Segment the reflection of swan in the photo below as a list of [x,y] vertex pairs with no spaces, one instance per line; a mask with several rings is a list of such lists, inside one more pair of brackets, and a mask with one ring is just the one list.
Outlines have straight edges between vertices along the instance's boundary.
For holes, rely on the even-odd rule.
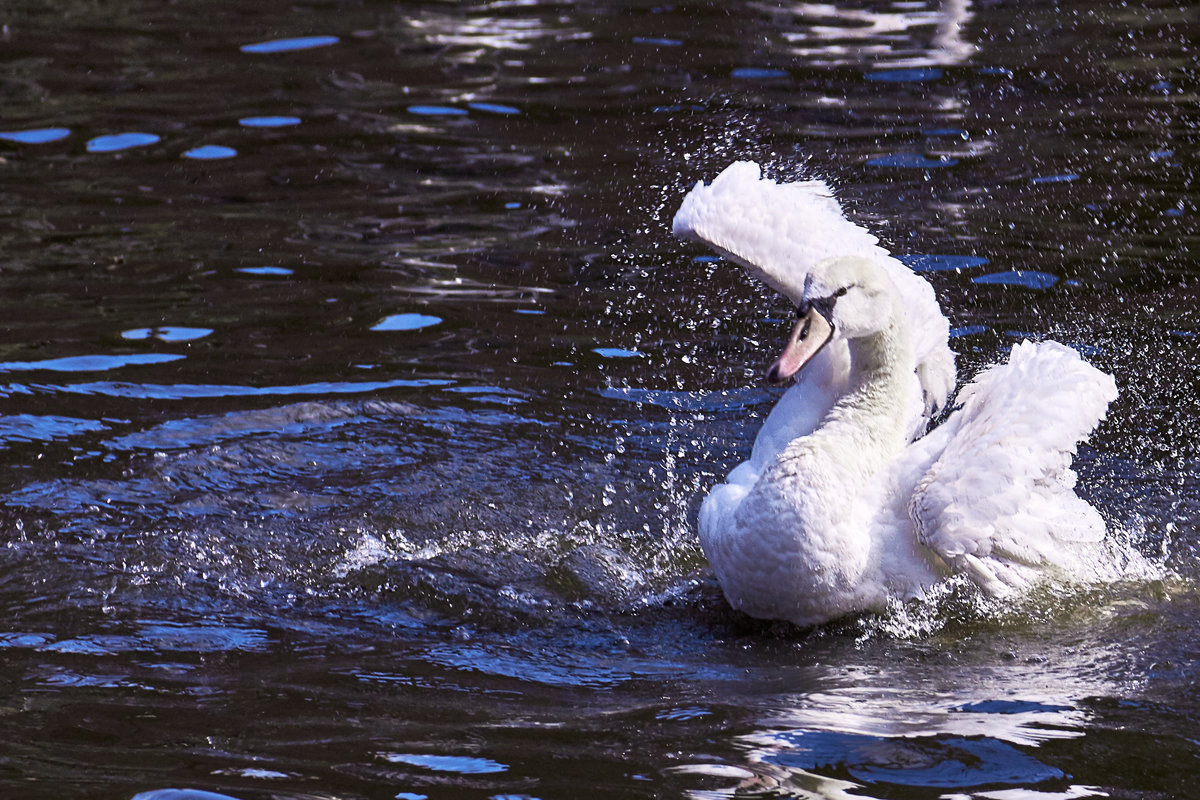
[[764,13],[783,18],[776,22],[783,38],[793,45],[792,52],[811,63],[861,65],[865,60],[890,67],[915,66],[944,66],[964,63],[978,50],[964,35],[973,15],[970,0],[943,0],[934,9],[922,4],[865,4],[859,9],[850,3],[802,2],[785,3],[775,2],[760,4],[759,9]]
[[911,598],[950,573],[964,574],[992,596],[1003,596],[1025,587],[1047,569],[1080,576],[1097,554],[1105,525],[1097,512],[1074,494],[1070,460],[1077,442],[1094,427],[1117,392],[1113,379],[1083,362],[1073,350],[1052,342],[1015,345],[1008,363],[985,371],[958,394],[959,409],[921,439],[931,411],[944,403],[955,378],[945,322],[929,285],[889,256],[867,232],[847,221],[824,183],[777,184],[760,178],[757,164],[730,165],[710,186],[698,185],[686,198],[674,221],[675,232],[702,240],[743,265],[796,303],[799,320],[768,377],[782,381],[805,369],[772,412],[757,437],[752,455],[707,496],[700,513],[700,541],[731,604],[754,616],[815,625],[849,613],[883,607],[889,597]]
[[[1073,630],[1085,638],[1089,646],[1066,647],[1042,639],[1007,642],[1050,657],[993,663],[991,657],[956,659],[927,658],[930,652],[921,647],[922,658],[905,658],[892,644],[857,652],[850,668],[843,659],[802,668],[779,692],[757,697],[753,705],[759,712],[752,732],[738,734],[735,741],[743,756],[735,763],[700,760],[675,766],[677,774],[701,776],[708,786],[723,776],[730,784],[726,790],[688,792],[694,798],[728,797],[748,793],[827,800],[896,797],[898,785],[913,795],[971,798],[1074,798],[1105,796],[1103,791],[1065,784],[1070,777],[1060,770],[1064,748],[1040,749],[1047,743],[1084,737],[1092,726],[1091,715],[1095,697],[1125,697],[1140,690],[1141,680],[1129,685],[1112,675],[1111,664],[1127,662],[1129,654],[1084,632],[1088,624]],[[1056,793],[1038,793],[1047,779],[1059,781]]]

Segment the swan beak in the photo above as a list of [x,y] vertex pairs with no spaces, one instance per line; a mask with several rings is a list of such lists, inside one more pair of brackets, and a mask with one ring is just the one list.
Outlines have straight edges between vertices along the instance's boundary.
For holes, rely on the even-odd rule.
[[800,317],[792,331],[781,355],[768,369],[767,380],[772,383],[783,383],[790,379],[829,342],[833,335],[834,329],[832,324],[818,308],[810,306],[807,312]]

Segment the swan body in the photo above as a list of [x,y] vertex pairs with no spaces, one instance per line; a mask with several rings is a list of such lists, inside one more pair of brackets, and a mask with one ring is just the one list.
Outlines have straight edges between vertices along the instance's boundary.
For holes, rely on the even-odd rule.
[[1074,350],[1053,342],[1016,344],[1007,363],[989,368],[958,393],[956,410],[926,434],[932,413],[945,404],[956,380],[946,321],[927,282],[891,257],[870,234],[847,220],[826,184],[816,181],[783,185],[761,178],[757,165],[741,162],[729,167],[709,185],[700,184],[686,197],[674,221],[675,233],[704,241],[795,302],[799,321],[769,376],[776,379],[798,378],[765,420],[749,458],[709,493],[700,510],[699,540],[730,603],[750,615],[813,626],[851,613],[884,608],[890,598],[913,599],[947,576],[963,574],[989,595],[1002,597],[1026,588],[1048,571],[1080,577],[1097,558],[1106,527],[1099,513],[1075,495],[1071,460],[1078,442],[1090,433],[1117,394],[1114,379],[1084,362]]

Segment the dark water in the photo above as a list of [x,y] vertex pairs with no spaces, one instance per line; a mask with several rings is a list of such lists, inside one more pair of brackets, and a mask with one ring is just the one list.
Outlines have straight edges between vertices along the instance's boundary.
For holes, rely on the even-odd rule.
[[[860,2],[843,4],[280,3],[9,0],[0,15],[0,596],[0,796],[200,800],[199,790],[239,798],[879,797],[956,798],[1193,797],[1200,777],[1198,447],[1197,129],[1196,9],[1166,4]],[[1078,463],[1083,482],[1123,543],[1155,568],[1105,588],[1043,592],[1017,608],[988,609],[952,586],[940,602],[808,631],[755,623],[728,611],[694,541],[694,514],[705,489],[743,456],[775,395],[760,379],[784,333],[782,301],[668,235],[670,217],[687,187],[737,158],[759,159],[775,177],[824,176],[836,182],[849,208],[934,283],[953,323],[963,376],[999,357],[1019,336],[1057,337],[1116,375],[1124,393]]]

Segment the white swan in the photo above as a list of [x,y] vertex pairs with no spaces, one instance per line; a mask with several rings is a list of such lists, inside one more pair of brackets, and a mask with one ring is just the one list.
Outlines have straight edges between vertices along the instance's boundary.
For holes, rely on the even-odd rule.
[[699,540],[731,605],[751,615],[813,626],[855,612],[882,609],[890,598],[911,599],[952,573],[965,574],[990,596],[1005,596],[1025,588],[1047,571],[1083,578],[1098,560],[1106,526],[1097,511],[1075,495],[1071,461],[1076,445],[1102,418],[1117,393],[1114,379],[1084,362],[1075,351],[1054,342],[1017,344],[1008,363],[987,369],[957,395],[958,410],[924,436],[932,411],[945,403],[956,379],[946,323],[929,284],[889,255],[868,232],[846,220],[828,187],[819,180],[782,185],[760,177],[758,165],[741,161],[690,192],[673,220],[676,234],[705,242],[793,300],[799,319],[768,377],[777,381],[800,375],[767,417],[749,457],[706,497],[700,512]]

